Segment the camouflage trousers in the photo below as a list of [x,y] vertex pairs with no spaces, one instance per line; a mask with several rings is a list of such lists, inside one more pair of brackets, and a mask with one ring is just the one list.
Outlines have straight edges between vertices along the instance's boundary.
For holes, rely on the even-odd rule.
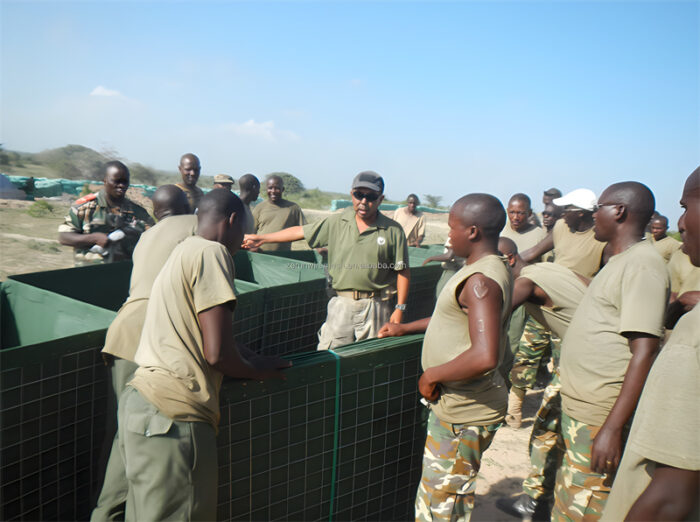
[[473,509],[477,475],[480,467],[482,455],[489,446],[500,424],[485,426],[473,426],[466,424],[453,424],[440,421],[432,411],[428,417],[427,435],[423,460],[422,475],[415,502],[415,521],[469,521]]
[[543,356],[551,343],[551,334],[547,329],[528,315],[523,332],[517,350],[514,355],[513,365],[509,375],[512,386],[522,389],[527,389],[532,388],[536,380],[538,369]]
[[561,398],[560,394],[561,384],[559,379],[558,370],[556,370],[549,385],[544,390],[542,402],[536,416],[529,444],[529,449],[531,468],[530,472],[523,483],[523,492],[534,499],[549,498],[553,496],[556,474],[561,462],[565,449],[561,431]]
[[565,454],[556,477],[555,494],[555,500],[552,516],[552,521],[594,521],[600,519],[612,486],[614,475],[601,474],[594,472],[591,468],[591,453],[593,441],[601,427],[588,425],[571,418],[562,411],[561,420],[561,429],[565,447]]

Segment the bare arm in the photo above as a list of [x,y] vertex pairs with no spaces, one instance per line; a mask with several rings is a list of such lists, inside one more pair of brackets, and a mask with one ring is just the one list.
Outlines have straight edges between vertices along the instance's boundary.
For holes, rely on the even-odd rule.
[[[410,282],[410,272],[409,268],[405,268],[397,273],[397,304],[407,304]],[[391,315],[390,319],[390,323],[401,323],[403,316],[403,310],[395,309]]]
[[659,338],[645,333],[632,332],[626,334],[632,354],[625,376],[620,393],[607,418],[594,440],[591,453],[591,468],[598,473],[612,473],[617,469],[622,455],[622,436],[623,428],[633,414],[648,374],[659,348]]
[[300,240],[304,238],[303,226],[294,226],[279,231],[261,235],[253,234],[246,234],[244,238],[244,248],[257,248],[262,245],[268,243],[290,242]]
[[700,291],[689,291],[677,296],[668,306],[665,321],[665,326],[670,329],[674,328],[675,324],[680,318],[684,314],[692,310],[700,301]]
[[687,519],[698,500],[698,490],[700,486],[700,471],[687,470],[658,464],[653,474],[651,482],[633,505],[626,517],[625,521],[679,521]]
[[97,232],[89,234],[85,234],[74,232],[60,232],[58,240],[60,244],[76,248],[88,249],[96,244],[104,248],[109,242],[108,235],[106,234]]
[[291,366],[290,362],[275,358],[256,358],[253,362],[241,356],[234,340],[232,323],[233,315],[230,307],[226,304],[221,304],[208,309],[198,314],[203,340],[203,353],[208,363],[217,370],[230,377],[250,379],[282,378],[282,373],[278,370]]
[[503,304],[502,292],[497,283],[478,272],[467,279],[458,298],[460,305],[468,310],[468,324],[472,347],[447,363],[427,369],[419,380],[419,391],[427,400],[436,400],[439,395],[438,384],[451,381],[462,381],[476,378],[493,369],[498,365],[500,341],[500,317]]
[[426,317],[409,323],[387,323],[381,327],[378,333],[378,337],[381,338],[399,336],[418,333],[424,333],[427,329],[428,325],[430,321],[430,317]]
[[429,257],[423,261],[422,266],[423,266],[430,262],[445,262],[449,261],[453,258],[454,254],[452,249],[448,249],[445,253],[438,255]]
[[541,241],[536,245],[518,254],[526,263],[530,263],[539,258],[544,254],[552,250],[554,247],[553,237],[550,231],[547,236]]
[[531,279],[524,277],[520,277],[515,280],[513,288],[512,305],[512,310],[514,310],[530,298],[534,291],[535,285]]

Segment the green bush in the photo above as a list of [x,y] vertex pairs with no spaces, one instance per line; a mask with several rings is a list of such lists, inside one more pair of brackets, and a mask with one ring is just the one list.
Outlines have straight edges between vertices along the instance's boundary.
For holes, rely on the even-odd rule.
[[27,210],[27,214],[33,217],[38,218],[48,215],[53,213],[54,207],[49,203],[44,200],[36,200]]

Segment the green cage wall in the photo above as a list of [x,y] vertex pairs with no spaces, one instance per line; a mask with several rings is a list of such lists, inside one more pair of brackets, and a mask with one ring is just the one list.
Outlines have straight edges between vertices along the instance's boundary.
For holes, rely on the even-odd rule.
[[[420,475],[425,413],[418,399],[417,384],[422,335],[367,341],[329,352],[315,352],[290,356],[295,365],[286,372],[286,380],[260,382],[225,379],[221,393],[221,421],[217,443],[219,459],[218,518],[224,520],[403,520],[411,518],[413,500]],[[104,470],[99,465],[105,432],[107,373],[99,355],[105,324],[98,330],[37,344],[0,349],[2,408],[0,475],[2,496],[0,520],[88,520]]]

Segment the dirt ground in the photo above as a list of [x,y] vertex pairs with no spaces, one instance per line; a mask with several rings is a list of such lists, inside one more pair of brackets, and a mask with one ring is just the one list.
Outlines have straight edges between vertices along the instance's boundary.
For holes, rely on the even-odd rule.
[[[0,199],[0,280],[6,279],[8,275],[73,267],[72,250],[57,243],[57,228],[67,214],[70,203],[76,198],[65,195],[60,198],[46,198],[52,209],[39,217],[34,217],[27,213],[34,202]],[[532,391],[527,394],[525,405],[525,420],[521,429],[515,430],[505,426],[498,431],[491,446],[484,455],[481,470],[478,478],[476,505],[472,520],[479,521],[505,521],[514,519],[495,508],[496,499],[505,496],[516,496],[521,492],[520,485],[529,470],[527,448],[532,421],[542,396],[542,391]],[[426,214],[426,244],[444,244],[448,232],[447,214]],[[304,210],[308,220],[313,222],[329,215],[330,211]],[[130,189],[129,196],[150,207],[150,201],[137,194],[132,194]],[[294,248],[305,248],[304,242],[297,242]]]

